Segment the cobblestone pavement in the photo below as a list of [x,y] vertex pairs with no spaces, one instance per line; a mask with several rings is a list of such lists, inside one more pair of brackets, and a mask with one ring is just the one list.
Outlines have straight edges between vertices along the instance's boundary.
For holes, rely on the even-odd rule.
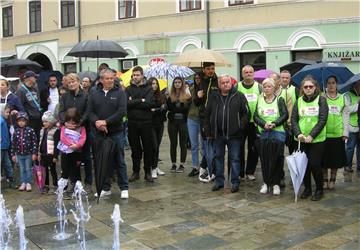
[[[162,163],[158,165],[167,174],[158,178],[155,183],[145,183],[143,178],[130,186],[130,200],[121,200],[119,191],[114,182],[111,196],[97,204],[93,196],[89,196],[91,220],[86,224],[87,249],[111,249],[113,240],[113,227],[111,217],[115,202],[120,204],[122,216],[124,220],[120,227],[121,249],[320,249],[326,248],[337,249],[360,249],[359,239],[360,223],[360,175],[356,173],[344,174],[343,169],[339,171],[335,190],[326,192],[322,201],[314,202],[309,199],[294,203],[293,192],[287,170],[286,187],[277,198],[271,194],[263,195],[259,193],[261,182],[261,172],[258,165],[255,181],[247,181],[240,183],[240,192],[231,194],[229,182],[223,191],[211,192],[212,184],[201,184],[197,178],[186,176],[190,172],[191,154],[189,150],[186,173],[170,173],[169,142],[168,135],[164,135],[160,156]],[[55,231],[56,220],[55,195],[41,195],[36,191],[25,193],[4,188],[3,191],[7,206],[14,215],[16,207],[20,204],[24,207],[27,238],[29,249],[79,249],[75,235],[66,241],[56,241],[52,239]],[[75,233],[76,225],[72,215],[68,214],[69,222],[67,233]],[[129,175],[131,172],[130,151],[126,150],[126,155]],[[17,234],[15,231],[12,245],[14,249],[18,248]],[[74,207],[73,201],[66,201],[68,211]]]

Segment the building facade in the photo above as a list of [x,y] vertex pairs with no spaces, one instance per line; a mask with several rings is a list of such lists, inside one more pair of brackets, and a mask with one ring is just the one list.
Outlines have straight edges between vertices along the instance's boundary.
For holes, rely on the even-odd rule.
[[182,52],[190,49],[204,47],[213,49],[222,53],[230,60],[233,66],[228,68],[217,68],[217,73],[228,73],[239,79],[241,65],[252,64],[257,69],[265,68],[278,71],[280,66],[301,58],[344,63],[354,73],[360,73],[360,32],[359,1],[331,1],[245,0],[106,0],[102,1],[84,0],[1,0],[1,58],[15,57],[24,59],[28,58],[37,61],[43,65],[45,69],[59,70],[63,72],[92,70],[96,71],[97,59],[83,58],[80,63],[78,58],[66,56],[74,45],[82,40],[107,39],[115,41],[127,50],[129,54],[126,58],[100,60],[119,70],[125,70],[134,65],[146,65],[151,59],[160,57],[171,63]]

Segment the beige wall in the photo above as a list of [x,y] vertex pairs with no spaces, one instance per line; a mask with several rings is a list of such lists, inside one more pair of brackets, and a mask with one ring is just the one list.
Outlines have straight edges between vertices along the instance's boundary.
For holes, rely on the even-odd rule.
[[[187,32],[205,30],[206,23],[205,11],[196,11],[176,14],[176,1],[162,1],[156,2],[144,0],[139,2],[139,18],[115,21],[115,1],[111,0],[104,1],[81,1],[82,23],[82,40],[95,39],[98,34],[100,39],[108,39],[123,40],[127,37],[164,36],[174,32]],[[344,1],[333,2],[319,1],[293,1],[282,3],[271,1],[259,0],[257,4],[224,8],[224,2],[214,0],[210,3],[211,13],[211,29],[238,28],[244,25],[258,25],[305,20],[315,20],[358,16],[358,2]],[[27,1],[22,0],[13,2],[14,18],[14,37],[2,39],[1,44],[1,51],[15,51],[15,45],[58,39],[60,46],[74,45],[77,41],[77,27],[59,29],[59,1],[43,1],[43,32],[39,33],[27,34]]]

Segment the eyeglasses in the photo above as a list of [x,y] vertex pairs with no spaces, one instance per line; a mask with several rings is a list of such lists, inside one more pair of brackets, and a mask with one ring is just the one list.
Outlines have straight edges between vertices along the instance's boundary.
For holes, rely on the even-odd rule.
[[304,84],[303,88],[306,89],[311,89],[315,87],[312,85],[307,85],[305,86]]

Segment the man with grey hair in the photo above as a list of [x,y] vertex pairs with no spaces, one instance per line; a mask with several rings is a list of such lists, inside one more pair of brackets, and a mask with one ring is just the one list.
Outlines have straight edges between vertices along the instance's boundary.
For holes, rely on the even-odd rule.
[[239,177],[240,171],[240,151],[244,134],[244,130],[248,124],[249,116],[248,107],[246,97],[232,86],[230,76],[226,75],[223,75],[218,78],[218,83],[219,91],[215,91],[209,98],[205,111],[205,118],[204,129],[207,139],[214,139],[215,155],[214,161],[216,174],[214,187],[212,187],[212,191],[217,191],[224,187],[224,167],[225,145],[228,149],[228,160],[229,168],[231,168],[231,193],[238,192],[240,181]]

